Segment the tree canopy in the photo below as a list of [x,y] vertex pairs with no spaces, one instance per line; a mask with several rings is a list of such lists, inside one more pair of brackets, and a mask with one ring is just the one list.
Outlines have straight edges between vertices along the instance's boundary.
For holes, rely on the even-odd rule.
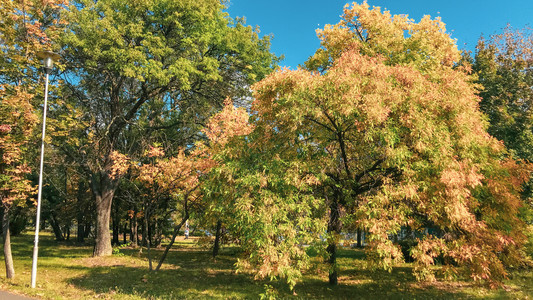
[[[336,284],[335,254],[342,226],[360,228],[368,232],[368,258],[387,269],[402,258],[401,248],[390,238],[406,228],[419,233],[415,245],[410,251],[417,263],[416,274],[418,278],[433,279],[430,267],[438,256],[447,261],[447,276],[464,269],[472,278],[498,284],[506,275],[505,266],[521,258],[520,246],[523,242],[524,223],[518,216],[522,202],[519,196],[520,184],[527,178],[528,166],[523,162],[506,159],[504,146],[486,132],[487,124],[479,108],[479,97],[468,66],[457,65],[460,54],[441,21],[427,16],[417,23],[404,16],[391,16],[389,12],[356,3],[346,7],[340,23],[318,31],[322,46],[306,64],[306,69],[277,71],[253,86],[255,99],[252,107],[255,131],[251,136],[242,159],[255,167],[226,174],[236,202],[241,202],[237,213],[247,212],[235,222],[247,230],[261,225],[260,229],[243,235],[254,247],[245,261],[263,276],[287,276],[291,283],[299,271],[297,261],[305,259],[306,254],[297,250],[311,229],[306,222],[321,220],[322,225],[314,228],[327,228],[327,249],[330,265],[330,283]],[[291,189],[299,203],[289,208]],[[252,227],[244,227],[247,219],[254,220]],[[262,159],[250,161],[254,154]],[[281,234],[280,228],[289,229]]]
[[269,37],[259,38],[257,32],[239,20],[233,20],[223,12],[224,6],[219,0],[185,1],[156,0],[152,1],[82,1],[73,1],[68,14],[69,25],[61,40],[67,65],[65,75],[66,83],[65,94],[69,100],[63,112],[70,115],[73,108],[81,114],[79,126],[70,126],[66,129],[78,128],[78,133],[63,134],[66,138],[80,135],[84,142],[81,148],[76,141],[61,143],[62,139],[58,139],[58,145],[84,167],[90,175],[92,190],[96,198],[98,216],[95,255],[111,255],[111,246],[108,240],[109,213],[113,197],[119,181],[110,176],[113,163],[111,155],[115,150],[126,155],[140,157],[152,142],[162,142],[174,149],[192,144],[201,137],[200,131],[211,114],[222,108],[223,100],[227,97],[241,98],[249,93],[249,85],[269,72],[277,59],[269,51]]

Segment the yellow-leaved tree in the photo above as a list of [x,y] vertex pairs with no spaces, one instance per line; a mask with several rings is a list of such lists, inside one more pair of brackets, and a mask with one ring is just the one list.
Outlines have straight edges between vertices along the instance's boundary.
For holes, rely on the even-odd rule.
[[366,3],[346,5],[341,22],[317,31],[322,45],[307,62],[305,69],[277,71],[253,86],[255,100],[252,107],[256,130],[232,152],[226,153],[224,167],[218,168],[216,178],[227,181],[217,194],[232,193],[234,208],[224,210],[232,217],[233,229],[245,246],[245,257],[238,265],[255,270],[259,277],[287,277],[292,286],[309,259],[301,247],[322,232],[312,231],[327,228],[325,248],[330,266],[329,283],[338,284],[336,255],[342,227],[367,232],[367,258],[376,265],[389,269],[405,255],[395,239],[410,231],[415,238],[413,246],[407,250],[415,260],[415,275],[420,279],[435,279],[431,267],[438,256],[445,263],[444,272],[450,276],[462,272],[496,286],[505,278],[507,266],[521,261],[521,247],[524,241],[524,223],[518,216],[522,203],[519,196],[520,185],[528,176],[530,165],[507,158],[503,144],[486,133],[487,124],[479,110],[478,90],[470,74],[469,65],[459,65],[460,53],[441,20],[425,16],[418,23],[403,15],[394,16],[378,7],[372,8]]

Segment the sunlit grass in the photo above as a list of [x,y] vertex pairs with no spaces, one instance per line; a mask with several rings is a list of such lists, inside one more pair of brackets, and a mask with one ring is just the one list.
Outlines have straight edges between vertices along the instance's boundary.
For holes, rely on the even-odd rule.
[[[382,271],[372,272],[365,267],[364,254],[361,250],[344,249],[339,252],[339,285],[334,287],[327,285],[327,269],[320,265],[307,275],[303,279],[291,292],[283,282],[273,282],[254,280],[252,276],[235,272],[233,267],[236,261],[236,248],[224,248],[215,261],[209,251],[195,246],[192,240],[180,240],[171,252],[161,270],[157,272],[149,272],[145,249],[140,253],[139,249],[120,249],[121,254],[103,258],[91,258],[92,247],[55,242],[50,234],[45,234],[41,237],[37,283],[37,289],[30,289],[31,254],[33,242],[30,234],[13,238],[13,249],[15,264],[16,278],[10,281],[6,281],[4,265],[0,266],[0,274],[4,279],[0,281],[0,288],[36,297],[47,299],[168,299],[213,298],[223,299],[240,298],[255,299],[265,292],[265,285],[272,285],[276,290],[277,296],[282,298],[319,299],[329,298],[344,299],[527,299],[533,298],[533,275],[531,271],[525,270],[512,274],[504,289],[490,290],[473,283],[460,281],[454,282],[420,283],[415,280],[412,274],[412,265],[406,264],[393,268],[392,272]],[[158,258],[163,249],[155,249],[153,255]]]

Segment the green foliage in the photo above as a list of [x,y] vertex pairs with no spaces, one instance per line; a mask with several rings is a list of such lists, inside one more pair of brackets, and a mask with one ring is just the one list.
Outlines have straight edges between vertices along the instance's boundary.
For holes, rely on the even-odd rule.
[[508,26],[502,34],[491,36],[489,40],[481,39],[477,45],[473,69],[479,77],[478,82],[484,87],[480,93],[482,99],[480,103],[481,110],[488,115],[490,124],[488,131],[492,135],[504,142],[514,156],[525,160],[533,161],[533,117],[531,111],[533,96],[531,88],[533,81],[532,63],[533,59],[533,35],[531,29],[515,30]]
[[[269,51],[269,37],[259,38],[258,32],[239,20],[233,20],[223,12],[224,6],[220,0],[192,0],[178,1],[168,0],[130,1],[119,0],[93,1],[80,0],[72,2],[66,15],[69,25],[61,37],[62,49],[66,61],[63,99],[56,108],[54,125],[58,130],[56,144],[68,156],[85,170],[97,203],[106,203],[96,207],[98,215],[108,214],[114,194],[119,184],[120,176],[113,177],[114,153],[125,155],[132,160],[145,161],[144,152],[155,143],[160,143],[168,156],[173,156],[183,147],[189,147],[204,136],[199,132],[212,114],[221,108],[225,97],[240,99],[250,94],[248,86],[271,71],[277,59]],[[107,245],[107,236],[97,237],[97,253],[108,253],[112,250]],[[97,224],[97,228],[108,228],[108,224]],[[76,117],[64,117],[74,113]],[[106,229],[96,231],[106,233]]]
[[[503,33],[491,36],[488,40],[482,39],[478,42],[473,64],[473,69],[478,76],[477,82],[482,86],[480,108],[488,117],[490,124],[487,131],[493,136],[502,141],[509,150],[510,155],[518,159],[533,162],[533,92],[531,88],[533,84],[533,33],[531,28],[525,28],[517,31],[509,26],[504,29]],[[533,206],[533,177],[530,177],[529,183],[524,184],[522,195],[529,205],[528,210],[523,210],[523,216],[529,223],[533,222],[532,212]]]
[[261,300],[273,300],[278,299],[279,295],[279,293],[275,288],[270,285],[265,284],[264,286],[265,292],[260,294]]
[[209,203],[211,213],[221,220],[230,234],[238,239],[244,254],[237,264],[238,270],[254,272],[258,278],[285,278],[290,286],[294,287],[304,271],[310,266],[309,257],[301,246],[318,240],[318,235],[325,231],[325,225],[320,215],[314,213],[319,209],[320,202],[315,199],[310,188],[303,182],[306,178],[305,166],[296,162],[283,161],[273,153],[255,148],[251,145],[261,142],[260,133],[237,141],[226,149],[226,155],[217,157],[220,161],[220,165],[213,168],[208,177],[204,179],[204,196]]

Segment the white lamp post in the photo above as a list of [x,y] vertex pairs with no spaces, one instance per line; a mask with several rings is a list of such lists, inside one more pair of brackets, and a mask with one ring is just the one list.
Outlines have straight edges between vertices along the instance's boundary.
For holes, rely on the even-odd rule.
[[40,223],[40,212],[41,208],[42,188],[43,167],[44,157],[44,147],[45,135],[46,121],[47,109],[48,87],[49,75],[52,70],[54,62],[59,59],[59,55],[55,53],[48,51],[41,51],[37,53],[37,56],[43,60],[43,64],[46,75],[45,84],[44,104],[43,113],[42,138],[41,148],[38,193],[37,210],[36,217],[34,246],[33,251],[32,269],[31,276],[31,287],[35,289],[36,283],[37,260],[38,256],[38,239]]

